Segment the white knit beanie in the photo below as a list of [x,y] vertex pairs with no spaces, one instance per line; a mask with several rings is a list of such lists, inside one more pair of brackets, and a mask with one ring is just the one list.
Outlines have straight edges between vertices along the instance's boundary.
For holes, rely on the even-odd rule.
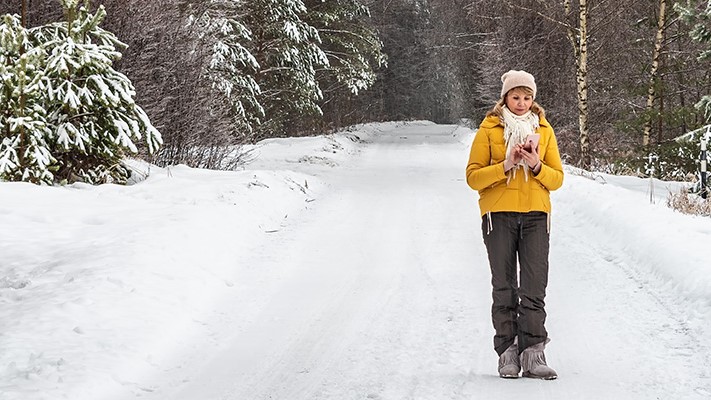
[[530,73],[520,70],[510,70],[502,75],[501,80],[503,84],[501,94],[502,99],[509,90],[521,86],[530,88],[533,92],[533,97],[535,100],[537,88],[534,77]]

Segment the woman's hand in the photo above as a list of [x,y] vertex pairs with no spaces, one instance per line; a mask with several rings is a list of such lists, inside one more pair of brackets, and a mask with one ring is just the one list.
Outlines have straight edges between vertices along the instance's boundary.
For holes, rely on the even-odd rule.
[[516,145],[512,148],[510,153],[504,162],[504,172],[509,171],[514,166],[519,163],[522,158],[521,152],[522,150],[522,145]]
[[538,148],[531,148],[530,152],[525,149],[526,148],[521,147],[519,152],[520,156],[534,173],[534,174],[538,174],[541,168],[540,158],[538,152]]

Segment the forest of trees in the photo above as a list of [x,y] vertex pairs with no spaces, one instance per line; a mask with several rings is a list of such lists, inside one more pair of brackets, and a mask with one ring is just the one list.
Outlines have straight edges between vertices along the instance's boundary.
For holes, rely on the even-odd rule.
[[[706,124],[711,82],[708,55],[710,1],[702,0],[674,1],[662,0],[105,0],[2,0],[0,14],[14,14],[32,38],[49,24],[67,23],[67,7],[77,10],[86,7],[87,18],[105,12],[105,18],[84,37],[114,34],[115,51],[122,53],[111,60],[115,73],[126,76],[135,89],[136,122],[144,112],[151,122],[136,132],[138,151],[160,166],[182,163],[197,167],[230,168],[228,155],[236,146],[270,137],[312,135],[363,122],[395,120],[429,120],[439,123],[470,122],[474,127],[499,96],[501,74],[510,69],[526,69],[537,78],[539,101],[556,130],[564,161],[577,166],[614,172],[635,172],[650,151],[659,154],[659,168],[669,178],[688,178],[698,154],[698,144],[680,144],[672,139]],[[55,179],[101,181],[102,171],[80,174],[55,173]],[[92,110],[74,110],[68,120],[85,120]],[[79,163],[63,154],[58,169]],[[0,134],[11,136],[9,122],[5,122]],[[154,152],[148,150],[162,137],[162,146]],[[27,50],[21,45],[13,51],[17,57]],[[24,180],[47,181],[46,175]],[[160,135],[149,136],[153,126]]]

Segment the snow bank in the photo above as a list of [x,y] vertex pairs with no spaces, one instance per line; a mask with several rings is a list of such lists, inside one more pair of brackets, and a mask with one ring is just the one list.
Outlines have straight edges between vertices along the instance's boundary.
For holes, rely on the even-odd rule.
[[123,374],[132,375],[137,364],[150,368],[151,358],[161,357],[162,351],[180,346],[183,334],[210,301],[211,296],[232,285],[236,243],[245,247],[284,224],[287,215],[307,206],[314,193],[303,182],[317,186],[314,178],[293,172],[257,171],[234,173],[195,170],[185,167],[176,167],[169,170],[156,171],[143,183],[126,187],[110,185],[99,186],[39,187],[28,184],[6,183],[0,185],[0,227],[0,250],[3,275],[0,279],[1,361],[4,398],[55,398],[51,390],[64,385],[78,389],[73,398],[93,398],[104,390],[116,391],[113,373],[133,392],[140,393]]
[[[685,215],[671,210],[666,206],[665,199],[670,191],[675,192],[681,188],[682,184],[654,181],[654,199],[650,201],[650,184],[648,179],[592,174],[581,176],[579,170],[566,166],[566,179],[562,189],[551,194],[555,203],[565,203],[570,209],[555,209],[554,213],[565,213],[575,215],[580,224],[585,224],[601,239],[605,240],[608,246],[624,250],[635,262],[639,271],[653,273],[691,299],[711,303],[711,266],[708,262],[708,242],[711,231],[711,224],[708,218]],[[590,238],[579,237],[567,239],[585,241]]]

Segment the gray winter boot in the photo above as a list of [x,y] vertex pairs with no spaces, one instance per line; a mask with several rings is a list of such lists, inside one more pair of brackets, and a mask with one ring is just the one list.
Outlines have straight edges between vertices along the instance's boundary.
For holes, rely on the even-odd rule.
[[518,378],[521,370],[520,362],[518,353],[517,338],[515,338],[514,343],[508,347],[506,351],[500,355],[499,359],[498,368],[499,374],[501,378]]
[[523,377],[550,380],[556,379],[557,375],[556,371],[547,366],[544,352],[545,346],[550,340],[546,338],[546,341],[526,348],[521,354],[521,367],[523,370]]

